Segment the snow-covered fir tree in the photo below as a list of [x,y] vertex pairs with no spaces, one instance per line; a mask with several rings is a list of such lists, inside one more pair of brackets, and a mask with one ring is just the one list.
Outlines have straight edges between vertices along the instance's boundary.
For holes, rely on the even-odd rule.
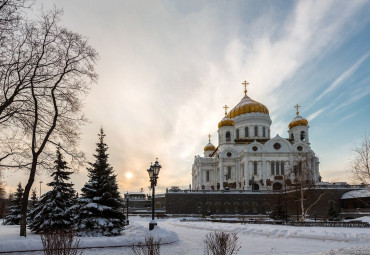
[[11,196],[13,197],[10,197],[10,205],[8,209],[8,212],[6,216],[3,224],[6,225],[18,225],[20,224],[21,216],[21,206],[24,189],[23,190],[22,186],[20,182],[17,187],[17,189],[16,193]]
[[97,146],[94,163],[90,163],[90,167],[87,169],[89,173],[89,179],[82,189],[82,193],[79,199],[80,209],[78,229],[83,235],[94,236],[102,235],[107,236],[119,235],[124,228],[125,222],[125,216],[123,212],[123,201],[119,193],[116,177],[113,172],[113,168],[109,165],[108,161],[107,146],[104,142],[105,135],[102,128],[99,135],[99,142]]
[[31,200],[28,205],[28,211],[27,218],[27,222],[30,222],[31,220],[30,215],[31,217],[30,212],[32,212],[38,205],[38,200],[36,192],[36,188],[32,190],[31,196]]
[[56,154],[56,158],[53,172],[51,176],[54,180],[46,185],[52,187],[52,190],[42,195],[38,205],[29,215],[30,221],[29,228],[33,231],[37,233],[51,231],[64,230],[73,229],[73,216],[71,213],[70,209],[73,205],[75,200],[75,193],[72,183],[65,183],[70,179],[70,175],[74,172],[68,171],[69,168],[64,160],[59,148],[58,147]]

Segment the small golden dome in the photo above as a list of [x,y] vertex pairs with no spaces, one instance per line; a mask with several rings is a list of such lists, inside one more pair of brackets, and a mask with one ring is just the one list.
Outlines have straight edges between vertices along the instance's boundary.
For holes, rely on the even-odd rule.
[[292,120],[288,126],[289,130],[290,129],[296,126],[306,126],[308,125],[308,121],[304,118],[300,116],[299,115],[299,108],[302,107],[297,104],[297,105],[293,107],[296,108],[296,117]]
[[228,117],[231,118],[244,114],[256,112],[263,113],[269,115],[269,112],[266,106],[260,103],[253,100],[249,97],[246,95],[245,95],[239,104],[238,104],[228,113]]
[[225,126],[234,126],[234,121],[232,120],[227,116],[226,116],[219,122],[218,127],[219,128]]
[[306,126],[308,125],[308,121],[304,118],[300,116],[296,116],[288,126],[289,128],[290,129],[296,126]]
[[208,143],[204,148],[204,151],[215,151],[216,149],[216,148],[212,143]]

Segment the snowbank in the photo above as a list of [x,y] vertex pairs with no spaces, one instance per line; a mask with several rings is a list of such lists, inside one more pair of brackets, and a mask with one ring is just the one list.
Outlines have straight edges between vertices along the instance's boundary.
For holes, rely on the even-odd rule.
[[[157,226],[154,230],[150,231],[149,232],[148,227],[133,223],[132,225],[127,226],[120,236],[110,237],[82,237],[80,243],[80,247],[86,248],[115,247],[130,246],[133,244],[137,244],[140,242],[144,242],[147,235],[152,235],[156,240],[160,240],[160,243],[165,244],[172,243],[178,241],[178,235],[174,232]],[[27,237],[19,237],[19,226],[8,226],[0,225],[0,252],[25,251],[42,250],[42,243],[39,235],[28,231]]]
[[370,197],[370,190],[353,190],[355,191],[351,191],[343,194],[341,198],[342,199],[346,199],[359,198]]

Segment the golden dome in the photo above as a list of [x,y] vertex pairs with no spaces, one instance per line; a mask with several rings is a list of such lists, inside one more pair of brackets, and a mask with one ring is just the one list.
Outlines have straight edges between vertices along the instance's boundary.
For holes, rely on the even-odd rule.
[[225,126],[234,126],[234,121],[232,120],[226,115],[219,123],[218,126],[218,128]]
[[308,125],[308,121],[304,118],[300,116],[296,116],[288,126],[289,128],[290,129],[296,126],[306,126]]
[[231,118],[244,114],[256,112],[263,113],[268,115],[270,113],[269,112],[266,106],[260,103],[253,100],[249,97],[246,95],[245,95],[239,104],[238,104],[228,113],[228,117]]
[[299,109],[300,107],[297,103],[297,105],[293,107],[296,108],[296,115],[297,115],[291,122],[288,126],[289,130],[290,129],[296,126],[306,126],[308,125],[308,121],[304,118],[300,116],[299,115]]
[[216,148],[213,144],[209,143],[204,147],[204,151],[215,151],[216,149]]

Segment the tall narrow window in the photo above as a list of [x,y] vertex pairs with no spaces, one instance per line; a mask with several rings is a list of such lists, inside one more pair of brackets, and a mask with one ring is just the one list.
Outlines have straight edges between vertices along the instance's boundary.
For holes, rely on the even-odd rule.
[[245,127],[245,136],[246,138],[249,137],[249,132],[248,127]]
[[277,162],[276,163],[276,175],[277,175],[281,174],[279,172],[279,164],[281,163]]
[[274,167],[274,163],[276,162],[271,162],[271,175],[274,175],[275,174]]
[[254,162],[254,175],[257,175],[257,162]]
[[254,132],[255,130],[255,135],[257,138],[258,134],[258,127],[256,125],[254,129],[255,129]]
[[281,162],[281,175],[284,175],[284,162]]
[[266,137],[266,128],[264,126],[262,130],[263,130],[263,137]]
[[290,140],[291,138],[294,142],[294,134],[292,133],[290,137]]
[[236,139],[239,139],[239,129],[236,129]]
[[230,141],[231,139],[231,135],[229,131],[227,131],[226,134],[226,141]]
[[206,172],[206,182],[209,182],[210,180],[210,173],[208,169]]
[[300,138],[303,142],[305,139],[305,132],[303,131],[301,131]]
[[228,166],[227,179],[226,177],[227,181],[229,179],[231,179],[231,166]]

